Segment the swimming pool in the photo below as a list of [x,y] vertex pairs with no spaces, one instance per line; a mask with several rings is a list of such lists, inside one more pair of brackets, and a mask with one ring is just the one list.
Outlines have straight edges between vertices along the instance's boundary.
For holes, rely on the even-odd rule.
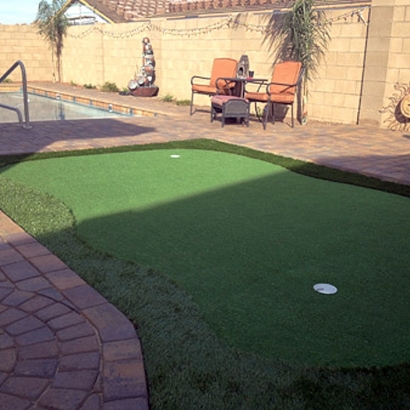
[[[43,121],[58,121],[84,119],[113,118],[127,115],[123,113],[115,112],[109,104],[106,109],[92,106],[92,100],[89,101],[89,106],[72,101],[62,100],[58,95],[54,98],[37,95],[29,93],[28,99],[29,101],[29,110],[30,122]],[[23,92],[5,92],[0,94],[0,103],[19,108],[24,116]],[[9,109],[0,108],[0,123],[18,122],[17,114]]]

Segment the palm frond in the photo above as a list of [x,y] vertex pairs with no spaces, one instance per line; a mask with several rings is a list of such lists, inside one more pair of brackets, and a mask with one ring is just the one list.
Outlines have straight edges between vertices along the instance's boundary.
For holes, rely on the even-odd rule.
[[301,61],[305,69],[305,80],[310,81],[316,76],[319,65],[325,55],[330,39],[329,28],[330,30],[330,24],[326,19],[325,13],[317,9],[317,5],[324,1],[314,0],[296,0],[290,10],[284,14],[275,16],[271,19],[269,36],[279,42],[275,55],[275,61],[283,60],[287,59]]

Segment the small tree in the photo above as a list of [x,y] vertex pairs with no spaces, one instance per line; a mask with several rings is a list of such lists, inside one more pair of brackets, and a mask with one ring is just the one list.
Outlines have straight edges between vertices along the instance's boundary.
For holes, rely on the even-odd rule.
[[[63,12],[64,0],[52,0],[50,4],[45,0],[41,0],[38,6],[38,10],[36,20],[35,22],[39,30],[39,34],[44,38],[49,45],[52,53],[52,63],[54,68],[56,62],[58,81],[61,82],[61,58],[63,46],[63,39],[66,34],[68,25],[68,21]],[[55,72],[53,72],[53,80],[56,77]]]
[[[318,4],[325,2],[318,0],[295,0],[291,10],[281,15],[277,15],[270,21],[270,37],[271,43],[278,41],[279,45],[275,52],[275,61],[282,60],[293,60],[300,61],[305,69],[305,71],[302,85],[303,105],[307,103],[308,87],[308,82],[316,77],[320,63],[324,57],[327,50],[330,39],[330,22],[326,20],[325,13],[317,9]],[[302,122],[306,121],[307,112],[302,107]]]

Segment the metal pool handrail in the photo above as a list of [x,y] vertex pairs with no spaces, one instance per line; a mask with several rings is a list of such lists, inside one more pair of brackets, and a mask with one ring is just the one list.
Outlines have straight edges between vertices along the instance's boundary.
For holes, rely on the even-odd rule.
[[0,77],[0,83],[2,83],[19,65],[21,69],[23,90],[24,110],[24,115],[25,121],[23,124],[23,117],[21,112],[18,108],[3,104],[0,103],[0,108],[3,108],[15,111],[18,117],[19,123],[22,127],[26,129],[30,129],[31,127],[29,124],[29,109],[28,102],[27,83],[27,79],[25,67],[23,63],[19,59],[6,71],[4,75]]

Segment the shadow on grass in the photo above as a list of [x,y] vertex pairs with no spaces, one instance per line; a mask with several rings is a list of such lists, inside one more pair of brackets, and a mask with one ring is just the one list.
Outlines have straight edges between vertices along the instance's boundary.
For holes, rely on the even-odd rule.
[[[410,211],[408,199],[375,191],[308,178],[286,172],[194,195],[137,211],[122,212],[80,221],[77,227],[79,234],[96,249],[139,264],[152,267],[177,283],[198,303],[206,320],[221,338],[234,347],[264,356],[313,365],[352,366],[386,365],[406,360],[410,329],[407,312],[410,308],[410,300],[406,291],[410,286],[406,272],[410,263],[410,245],[406,236],[410,230]],[[335,284],[340,290],[336,296],[319,295],[313,291],[313,284],[322,282]],[[129,187],[136,196],[143,195],[136,184]],[[99,207],[96,201],[90,207]]]

